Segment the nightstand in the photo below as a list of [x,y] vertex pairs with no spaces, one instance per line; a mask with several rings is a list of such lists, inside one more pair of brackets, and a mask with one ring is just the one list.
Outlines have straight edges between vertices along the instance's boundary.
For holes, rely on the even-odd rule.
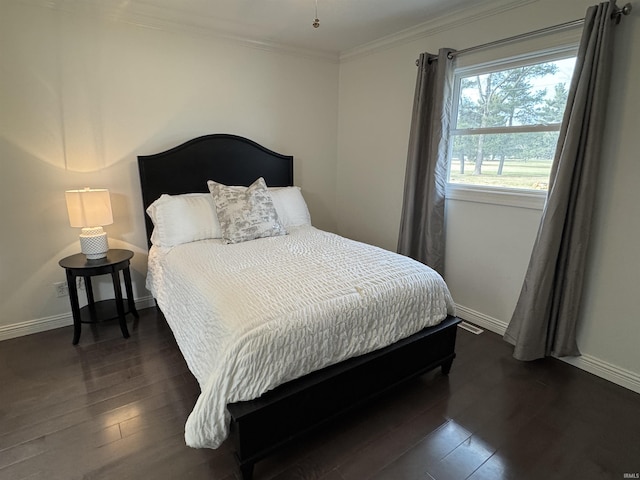
[[[126,323],[126,314],[131,313],[135,318],[139,318],[134,301],[129,267],[133,252],[128,250],[120,249],[110,249],[104,259],[88,260],[84,254],[76,254],[65,258],[59,261],[59,265],[65,269],[74,324],[73,346],[79,343],[82,323],[93,323],[118,318],[123,336],[128,339],[129,335]],[[95,302],[90,277],[111,274],[115,297],[114,299]],[[80,309],[76,281],[76,277],[83,277],[85,286],[88,304]],[[123,298],[119,274],[122,270],[127,297]]]

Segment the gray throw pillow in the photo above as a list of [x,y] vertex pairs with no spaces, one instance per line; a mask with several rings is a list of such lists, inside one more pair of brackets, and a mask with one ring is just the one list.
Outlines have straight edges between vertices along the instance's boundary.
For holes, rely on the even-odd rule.
[[260,177],[250,187],[227,186],[211,180],[207,182],[210,191],[213,197],[222,233],[222,237],[226,243],[238,243],[259,238],[283,235],[287,234],[286,230],[281,223],[264,179]]

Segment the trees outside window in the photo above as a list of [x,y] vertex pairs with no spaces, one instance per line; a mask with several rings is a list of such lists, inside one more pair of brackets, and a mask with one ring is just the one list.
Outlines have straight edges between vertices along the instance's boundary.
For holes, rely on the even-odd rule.
[[454,103],[456,107],[451,134],[450,159],[450,183],[466,184],[538,190],[546,190],[550,171],[566,101],[575,57],[546,61],[534,60],[511,68],[501,69],[487,67],[468,69],[456,73]]

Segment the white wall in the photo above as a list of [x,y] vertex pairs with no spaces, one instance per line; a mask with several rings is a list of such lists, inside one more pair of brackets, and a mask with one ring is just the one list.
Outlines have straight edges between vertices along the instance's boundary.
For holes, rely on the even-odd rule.
[[[400,218],[408,136],[416,74],[415,60],[422,51],[436,52],[441,47],[463,48],[583,17],[591,0],[564,2],[541,0],[491,16],[478,15],[476,19],[449,18],[450,25],[434,24],[433,29],[406,41],[378,42],[376,48],[345,56],[340,69],[337,187],[337,221],[339,233],[395,250]],[[640,334],[640,256],[637,246],[640,235],[640,190],[637,186],[640,172],[640,138],[637,134],[637,113],[640,109],[640,92],[634,84],[640,76],[640,18],[635,11],[616,28],[616,48],[614,52],[614,72],[605,138],[602,170],[582,317],[579,330],[579,346],[584,356],[571,361],[576,365],[640,392],[640,356],[637,345]],[[540,210],[447,200],[447,257],[446,278],[459,307],[459,315],[502,333],[513,311],[528,262],[541,214]]]
[[[0,339],[70,322],[68,298],[55,298],[52,283],[65,279],[57,259],[78,251],[77,231],[67,225],[63,190],[82,186],[107,187],[112,191],[115,224],[106,227],[113,247],[134,249],[133,274],[136,297],[145,299],[146,246],[135,155],[155,153],[201,134],[224,132],[247,136],[276,151],[295,155],[296,182],[303,187],[315,225],[395,251],[400,215],[417,54],[444,46],[462,48],[581,17],[592,0],[521,2],[523,6],[490,17],[471,7],[472,18],[451,17],[412,39],[403,35],[345,56],[341,66],[323,60],[261,50],[178,29],[150,29],[89,14],[79,15],[8,1],[4,2],[0,22],[0,201],[2,225],[0,245]],[[636,119],[640,96],[633,79],[640,78],[640,16],[634,11],[616,30],[615,64],[599,194],[579,341],[583,356],[575,361],[578,366],[640,391],[640,356],[636,347],[640,334],[640,254],[637,248],[640,218],[637,214],[640,140]],[[448,204],[447,279],[463,316],[498,331],[503,330],[513,310],[540,217],[540,211],[451,200]]]
[[[0,338],[70,322],[68,297],[56,299],[52,283],[64,280],[64,270],[56,264],[61,257],[79,252],[78,231],[67,224],[64,190],[86,186],[110,188],[114,213],[114,224],[106,227],[112,247],[132,249],[135,253],[132,270],[136,298],[145,298],[146,246],[136,155],[159,152],[201,134],[230,133],[246,136],[275,151],[295,156],[295,182],[302,187],[315,223],[322,228],[334,230],[338,72],[337,62],[256,49],[205,35],[172,29],[150,29],[104,18],[90,13],[82,15],[14,2],[3,2],[0,31],[0,204],[2,223],[0,246]],[[108,278],[101,286],[108,293]]]

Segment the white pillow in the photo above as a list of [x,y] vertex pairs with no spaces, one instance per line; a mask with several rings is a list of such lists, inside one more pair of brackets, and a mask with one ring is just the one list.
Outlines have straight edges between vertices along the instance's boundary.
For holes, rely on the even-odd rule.
[[207,182],[210,191],[213,197],[222,232],[222,237],[226,243],[238,243],[264,237],[286,235],[286,230],[280,222],[269,191],[263,178],[259,177],[253,184],[246,188],[242,188],[235,186],[227,186],[211,180]]
[[302,195],[300,188],[295,185],[290,187],[275,187],[269,188],[279,219],[285,228],[300,226],[310,226],[311,222],[310,215],[305,201]]
[[222,237],[221,228],[217,217],[213,200],[210,194],[204,193],[192,193],[180,195],[171,195],[163,194],[147,208],[147,212],[154,224],[154,229],[151,236],[151,241],[154,245],[164,247],[171,247],[181,244],[201,240]]

